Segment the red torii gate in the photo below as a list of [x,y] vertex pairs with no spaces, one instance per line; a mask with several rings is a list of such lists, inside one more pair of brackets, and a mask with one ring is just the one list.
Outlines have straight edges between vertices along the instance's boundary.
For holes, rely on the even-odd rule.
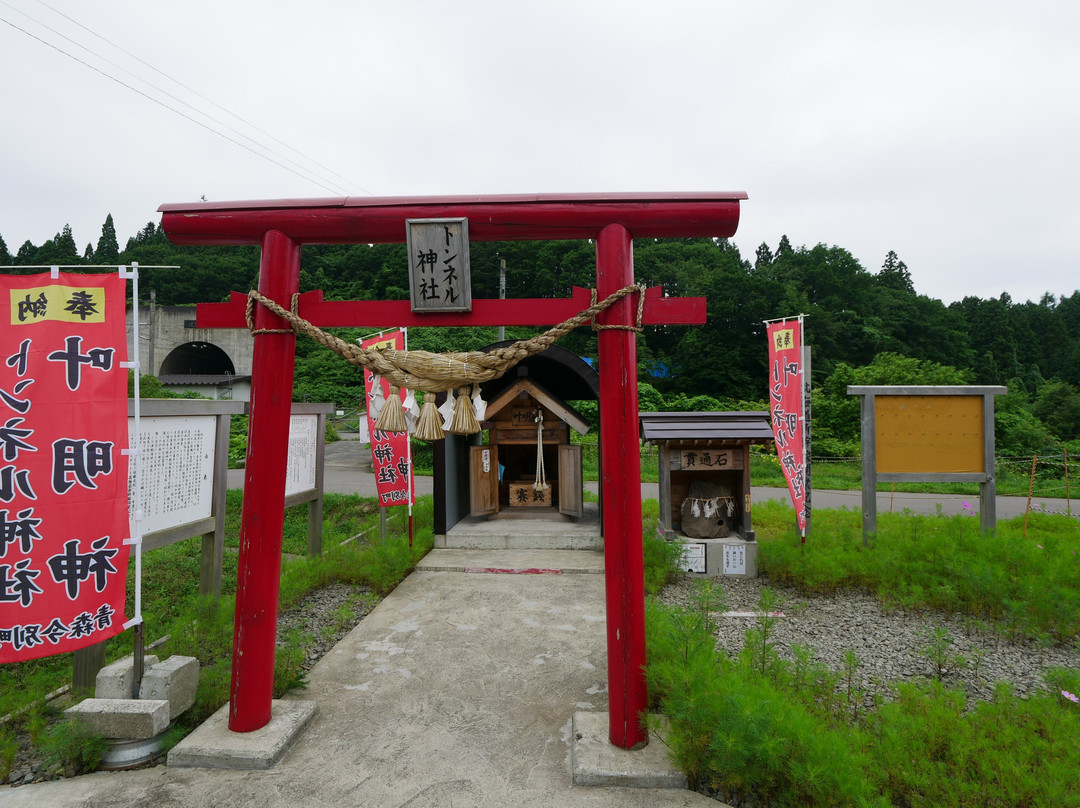
[[[602,194],[310,199],[161,205],[162,226],[170,240],[179,245],[261,245],[259,292],[288,309],[299,287],[301,245],[312,243],[404,243],[407,219],[468,218],[470,241],[592,239],[596,242],[598,300],[633,282],[633,238],[686,237],[730,237],[736,232],[744,192],[725,193]],[[256,333],[254,341],[249,437],[239,555],[229,727],[234,732],[255,731],[270,722],[280,573],[289,423],[296,336],[284,321],[260,305],[255,311],[255,329],[285,329],[276,333]],[[644,597],[635,332],[618,329],[600,331],[598,337],[610,729],[610,743],[627,750],[645,745],[648,739],[638,717],[646,710]],[[475,300],[471,313],[413,314],[408,301],[325,302],[320,291],[298,297],[298,315],[318,326],[389,327],[401,326],[554,325],[586,308],[589,292],[576,289],[573,297],[560,300]],[[703,324],[706,311],[704,298],[663,298],[659,289],[647,291],[642,324]],[[198,327],[245,327],[246,295],[234,294],[230,303],[198,305]],[[627,296],[596,317],[599,325],[634,325],[635,303]]]

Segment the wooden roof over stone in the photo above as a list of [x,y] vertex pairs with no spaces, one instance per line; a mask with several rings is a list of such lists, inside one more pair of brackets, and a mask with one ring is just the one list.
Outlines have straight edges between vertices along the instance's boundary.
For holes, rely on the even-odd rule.
[[651,443],[681,441],[707,441],[711,442],[734,441],[757,443],[769,443],[774,439],[768,411],[725,411],[721,412],[640,412],[639,417],[641,440]]

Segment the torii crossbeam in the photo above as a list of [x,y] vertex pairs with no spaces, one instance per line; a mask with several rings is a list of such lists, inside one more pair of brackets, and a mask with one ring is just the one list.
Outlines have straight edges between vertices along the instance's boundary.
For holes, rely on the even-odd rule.
[[[299,287],[301,245],[318,243],[403,243],[408,219],[467,217],[471,241],[591,239],[596,243],[598,300],[633,283],[633,238],[686,237],[730,237],[736,232],[743,193],[703,193],[310,199],[161,205],[162,227],[172,242],[183,245],[261,245],[259,292],[288,308]],[[285,322],[260,305],[255,312],[255,329],[283,329],[276,333],[256,333],[254,340],[249,438],[239,556],[229,728],[237,733],[257,730],[270,722],[279,589],[289,422],[296,340]],[[626,750],[643,746],[649,739],[639,720],[646,709],[643,553],[638,436],[636,334],[630,330],[601,330],[598,336],[609,697],[611,743]],[[390,327],[398,326],[555,325],[588,306],[588,291],[576,289],[573,297],[560,300],[476,300],[471,313],[413,314],[407,301],[325,302],[318,291],[299,296],[297,313],[317,326]],[[647,291],[642,324],[704,324],[705,298],[662,298],[659,288]],[[244,327],[244,295],[235,295],[228,304],[200,304],[196,315],[198,327]],[[599,325],[634,325],[636,306],[627,296],[596,317]]]

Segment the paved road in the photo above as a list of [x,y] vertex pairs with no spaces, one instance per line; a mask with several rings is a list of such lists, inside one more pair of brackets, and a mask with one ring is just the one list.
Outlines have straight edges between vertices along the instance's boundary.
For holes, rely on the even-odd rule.
[[[370,466],[370,452],[367,446],[354,440],[342,440],[326,445],[324,488],[326,492],[375,497],[376,493],[373,473]],[[945,516],[965,513],[964,502],[978,511],[978,496],[964,495],[878,492],[878,513],[910,511],[917,514],[934,515],[940,510]],[[813,489],[812,506],[818,508],[845,508],[861,509],[861,492]],[[997,518],[1006,519],[1024,515],[1027,505],[1026,497],[998,497],[997,502]],[[1031,509],[1064,514],[1070,509],[1066,499],[1033,497]],[[755,502],[776,499],[787,501],[789,493],[783,488],[752,487],[752,496]],[[423,496],[432,492],[432,477],[418,476],[415,480],[417,494]],[[642,499],[658,499],[658,484],[645,482],[641,484]],[[243,469],[229,471],[229,488],[243,488]],[[586,488],[594,493],[598,492],[598,482],[586,482]],[[1080,503],[1073,502],[1071,508],[1072,514],[1080,517]]]

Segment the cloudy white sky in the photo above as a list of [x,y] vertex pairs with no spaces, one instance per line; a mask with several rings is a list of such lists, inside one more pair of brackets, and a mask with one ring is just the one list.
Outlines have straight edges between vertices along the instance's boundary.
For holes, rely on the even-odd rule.
[[160,203],[294,197],[641,191],[747,191],[735,244],[751,259],[760,242],[846,247],[872,272],[893,249],[910,268],[917,291],[949,302],[969,294],[1039,300],[1044,292],[1065,296],[1080,288],[1080,265],[1074,248],[1080,217],[1080,6],[1075,0],[791,1],[671,0],[550,0],[546,2],[398,0],[189,0],[180,4],[141,0],[0,0],[0,232],[13,254],[26,239],[39,245],[70,223],[80,250],[98,239],[106,214],[112,213],[121,242],[157,216]]

